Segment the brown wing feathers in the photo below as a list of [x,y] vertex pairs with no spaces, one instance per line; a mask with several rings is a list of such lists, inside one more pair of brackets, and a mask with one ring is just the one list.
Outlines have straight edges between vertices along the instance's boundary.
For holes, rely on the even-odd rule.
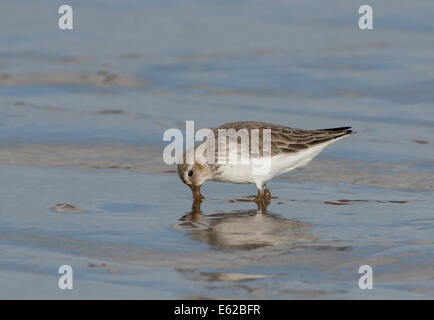
[[[352,133],[351,127],[345,127],[311,130],[305,130],[286,127],[269,123],[249,121],[247,122],[240,122],[228,123],[221,126],[218,128],[225,129],[231,128],[238,130],[243,128],[248,129],[250,134],[251,129],[271,129],[271,138],[272,144],[271,152],[273,156],[280,153],[292,153],[309,148],[309,147],[330,141]],[[260,135],[260,139],[262,139],[262,135]]]

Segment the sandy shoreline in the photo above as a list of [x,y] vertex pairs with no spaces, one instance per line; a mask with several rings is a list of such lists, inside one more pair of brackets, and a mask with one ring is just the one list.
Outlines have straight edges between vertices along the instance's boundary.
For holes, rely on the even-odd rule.
[[[166,174],[175,174],[175,167],[164,164],[162,157],[162,149],[157,147],[142,147],[124,144],[107,143],[90,145],[70,144],[61,145],[49,144],[37,144],[21,145],[10,147],[0,146],[0,164],[7,165],[47,167],[94,170],[105,170],[109,169],[137,171],[143,173]],[[393,189],[407,189],[434,190],[434,172],[417,168],[422,166],[434,167],[434,161],[421,161],[390,163],[381,163],[323,158],[319,157],[303,168],[298,169],[283,176],[283,178],[291,181],[310,182],[345,183],[357,185]]]

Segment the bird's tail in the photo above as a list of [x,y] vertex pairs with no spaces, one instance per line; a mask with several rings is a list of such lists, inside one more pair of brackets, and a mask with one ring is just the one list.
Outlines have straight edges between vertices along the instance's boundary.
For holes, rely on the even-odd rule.
[[341,137],[342,136],[355,134],[358,132],[354,132],[351,128],[353,127],[339,127],[335,128],[319,129],[315,130],[315,131],[327,133],[331,133],[329,134],[336,137],[335,138]]

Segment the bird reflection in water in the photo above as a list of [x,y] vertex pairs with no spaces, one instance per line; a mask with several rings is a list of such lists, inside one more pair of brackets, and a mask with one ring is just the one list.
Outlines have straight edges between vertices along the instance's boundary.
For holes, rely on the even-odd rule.
[[[262,202],[257,204],[257,210],[249,210],[245,211],[239,210],[228,212],[224,212],[206,215],[201,210],[201,200],[194,200],[191,212],[182,217],[173,229],[187,232],[192,239],[196,241],[206,243],[216,250],[228,249],[251,250],[283,244],[294,246],[313,242],[315,239],[309,231],[311,230],[311,225],[294,219],[288,219],[276,214],[267,213],[267,203]],[[238,202],[252,202],[248,200],[239,199]]]

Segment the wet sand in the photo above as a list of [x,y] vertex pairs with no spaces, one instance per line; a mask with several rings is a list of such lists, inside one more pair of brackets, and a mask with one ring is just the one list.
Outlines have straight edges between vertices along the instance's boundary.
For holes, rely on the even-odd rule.
[[[45,298],[68,299],[92,298],[243,299],[353,299],[432,299],[434,295],[434,157],[433,66],[432,19],[420,19],[434,8],[430,1],[422,1],[416,6],[401,0],[393,8],[375,3],[377,22],[375,32],[360,32],[353,20],[358,4],[336,2],[331,13],[319,2],[287,3],[277,1],[247,5],[237,1],[218,5],[189,0],[196,8],[175,1],[165,5],[158,3],[117,4],[111,0],[105,8],[82,3],[80,23],[74,33],[53,36],[52,24],[36,22],[32,34],[8,14],[0,18],[0,27],[11,35],[0,39],[0,182],[0,298]],[[228,121],[260,120],[309,129],[351,125],[359,133],[327,148],[310,164],[269,183],[273,198],[268,208],[258,208],[253,201],[255,186],[208,183],[202,188],[206,198],[199,206],[192,202],[190,190],[180,182],[173,167],[162,163],[163,131],[169,128],[184,128],[186,120],[195,120],[195,128],[214,127]],[[57,289],[58,268],[65,263],[74,268],[74,290],[67,292]],[[374,269],[374,290],[360,290],[358,268],[368,263]],[[23,18],[47,18],[54,1],[36,5],[31,2]],[[18,5],[10,3],[3,12],[14,12]],[[409,9],[402,15],[402,5]]]
[[[156,289],[160,297],[211,298],[377,298],[386,296],[390,298],[426,298],[432,295],[434,239],[431,230],[434,220],[425,213],[433,204],[425,192],[401,191],[334,183],[292,182],[281,179],[271,184],[276,197],[266,211],[260,212],[251,199],[254,190],[248,186],[234,186],[223,188],[217,183],[204,187],[205,199],[199,211],[195,208],[189,211],[190,195],[182,185],[173,183],[174,175],[134,173],[123,170],[86,170],[28,167],[2,166],[3,177],[9,188],[8,195],[2,194],[2,212],[16,212],[2,217],[0,237],[3,248],[3,273],[31,272],[37,280],[49,275],[55,280],[54,269],[58,264],[72,264],[76,271],[80,290],[64,297],[87,297],[80,284],[96,281],[101,285],[115,284],[121,291],[97,292],[104,297],[131,297],[132,292],[141,291],[140,297],[149,297],[149,287]],[[375,271],[375,292],[367,294],[358,288],[358,266],[371,264]],[[62,200],[87,211],[83,213],[52,211],[51,206]],[[32,202],[23,201],[27,195],[39,189],[39,197]],[[46,292],[46,297],[60,296],[54,286]],[[3,291],[3,297],[11,297],[10,291]],[[168,193],[155,193],[155,189],[164,189]],[[5,281],[11,290],[16,286],[11,282]],[[14,295],[21,295],[17,287]]]

